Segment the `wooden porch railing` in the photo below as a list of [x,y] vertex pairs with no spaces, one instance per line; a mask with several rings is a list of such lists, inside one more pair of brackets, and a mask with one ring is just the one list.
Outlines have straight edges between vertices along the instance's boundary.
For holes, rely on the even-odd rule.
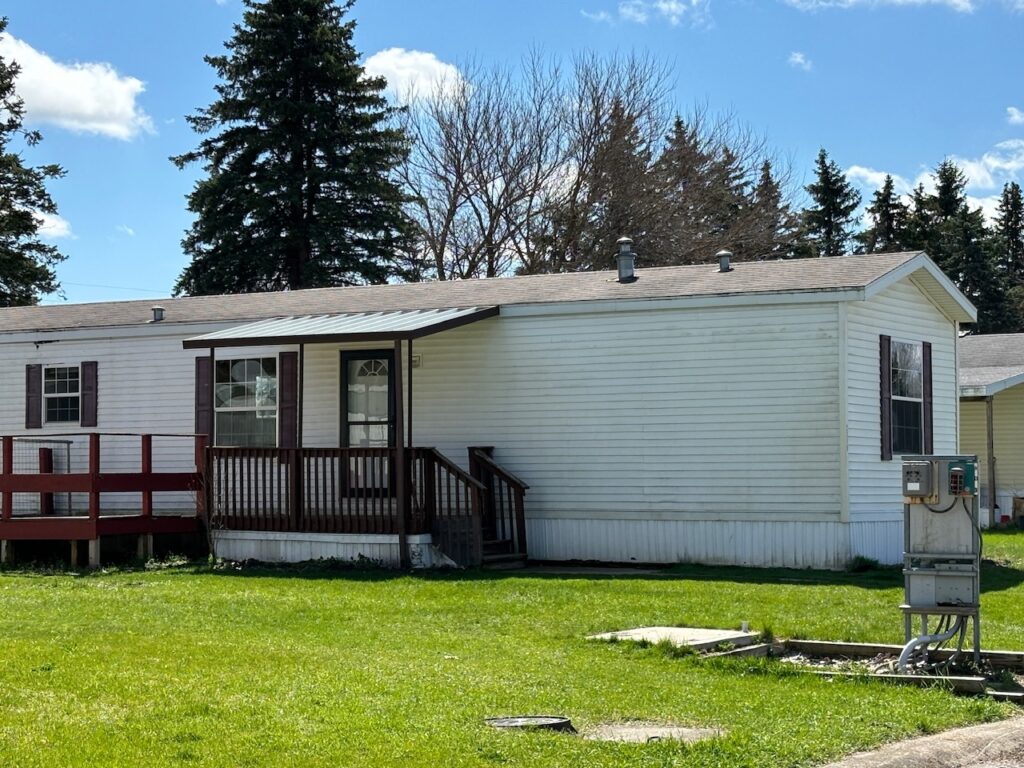
[[[212,447],[208,452],[208,498],[210,526],[218,529],[287,532],[373,534],[434,534],[436,543],[460,565],[480,563],[480,516],[482,485],[433,448],[406,448],[406,483],[397,483],[396,468],[397,448],[304,448],[296,449]],[[399,486],[404,485],[405,499],[399,497]]]
[[[93,519],[101,516],[100,493],[136,493],[140,495],[140,509],[144,516],[152,515],[154,492],[197,492],[202,488],[201,459],[205,446],[205,436],[185,436],[194,440],[198,471],[186,472],[154,472],[152,460],[152,434],[130,435],[119,433],[88,433],[88,468],[86,472],[16,474],[13,469],[14,439],[11,435],[0,438],[0,453],[2,457],[2,470],[0,474],[0,518],[7,520],[12,518],[13,495],[17,493],[48,495],[55,493],[88,493],[87,515]],[[103,472],[101,465],[101,441],[103,437],[136,437],[140,439],[141,466],[139,472]],[[159,435],[165,437],[182,437],[182,435]],[[41,499],[41,506],[46,506],[45,501]]]
[[525,508],[525,493],[529,486],[513,474],[496,463],[492,457],[493,447],[470,447],[469,452],[469,463],[471,475],[483,485],[481,517],[482,539],[495,548],[495,553],[527,555]]

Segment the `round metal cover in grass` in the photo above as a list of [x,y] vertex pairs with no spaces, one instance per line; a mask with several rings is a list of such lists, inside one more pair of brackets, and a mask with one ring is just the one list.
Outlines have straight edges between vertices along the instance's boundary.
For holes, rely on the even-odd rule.
[[491,727],[502,729],[535,729],[550,730],[569,733],[577,733],[569,718],[558,716],[515,716],[513,717],[489,718],[484,721]]

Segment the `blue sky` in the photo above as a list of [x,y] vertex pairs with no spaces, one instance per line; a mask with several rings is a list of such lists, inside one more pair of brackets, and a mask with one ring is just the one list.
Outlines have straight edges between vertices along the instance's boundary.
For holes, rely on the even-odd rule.
[[[793,163],[798,183],[807,181],[817,149],[823,145],[867,195],[885,171],[909,188],[947,155],[958,159],[969,173],[971,199],[989,210],[1004,181],[1024,177],[1024,0],[518,0],[509,3],[460,0],[360,0],[354,8],[357,46],[373,68],[398,80],[430,76],[467,61],[514,64],[534,47],[556,56],[581,51],[647,50],[675,65],[675,100],[683,112],[696,103],[730,113],[767,137],[772,147]],[[212,100],[215,78],[201,57],[219,51],[243,11],[240,0],[103,0],[7,0],[8,34],[0,43],[0,57],[19,60],[25,70],[19,83],[31,124],[44,132],[44,143],[26,153],[30,163],[60,162],[68,176],[50,186],[61,217],[48,223],[47,233],[69,257],[58,269],[66,298],[50,297],[44,303],[167,296],[186,261],[179,244],[190,219],[185,200],[198,171],[179,171],[166,159],[197,144],[182,117]]]

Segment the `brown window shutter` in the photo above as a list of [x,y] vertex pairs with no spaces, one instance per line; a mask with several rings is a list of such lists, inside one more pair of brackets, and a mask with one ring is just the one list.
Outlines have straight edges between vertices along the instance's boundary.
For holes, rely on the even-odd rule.
[[208,356],[195,358],[195,434],[207,435],[211,445],[214,441],[213,401],[211,360]]
[[922,352],[923,406],[922,421],[923,443],[923,454],[930,454],[934,453],[933,428],[933,394],[932,371],[932,344],[924,341]]
[[283,352],[279,355],[277,389],[278,393],[278,448],[298,448],[298,352]]
[[879,347],[880,383],[880,426],[881,460],[886,461],[892,459],[892,443],[891,374],[891,336],[881,335]]
[[81,362],[80,372],[81,384],[81,394],[80,427],[97,427],[98,396],[97,392],[98,378],[98,365],[96,361]]
[[26,366],[26,403],[25,424],[26,429],[37,429],[42,427],[42,365],[31,364]]

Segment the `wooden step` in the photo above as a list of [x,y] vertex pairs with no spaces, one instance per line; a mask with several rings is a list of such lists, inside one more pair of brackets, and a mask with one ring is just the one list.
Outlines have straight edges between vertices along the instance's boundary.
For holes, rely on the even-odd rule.
[[483,553],[485,558],[489,555],[494,555],[511,554],[513,551],[513,543],[510,539],[500,540],[483,540]]

